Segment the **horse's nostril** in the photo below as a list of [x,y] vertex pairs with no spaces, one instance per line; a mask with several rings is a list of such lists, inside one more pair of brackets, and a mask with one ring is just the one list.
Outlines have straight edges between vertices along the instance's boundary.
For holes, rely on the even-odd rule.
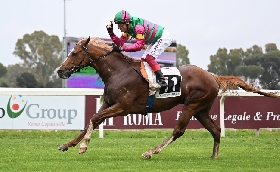
[[60,78],[63,74],[63,70],[58,70],[57,73],[57,74]]

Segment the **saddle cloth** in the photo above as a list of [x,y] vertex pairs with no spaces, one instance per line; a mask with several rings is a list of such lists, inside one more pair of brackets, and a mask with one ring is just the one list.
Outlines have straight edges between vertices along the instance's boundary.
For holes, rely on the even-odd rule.
[[155,97],[158,98],[163,98],[180,96],[181,94],[180,84],[182,80],[182,77],[177,67],[162,67],[161,70],[164,76],[166,82],[168,86],[166,89],[162,89],[158,83],[156,81],[156,76],[147,62],[141,61],[141,65],[140,69],[141,73],[144,78],[149,84],[149,96],[154,95],[155,93]]

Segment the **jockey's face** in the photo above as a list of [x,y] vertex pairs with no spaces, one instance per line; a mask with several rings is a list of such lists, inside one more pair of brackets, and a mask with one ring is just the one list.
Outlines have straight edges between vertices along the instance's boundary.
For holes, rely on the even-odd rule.
[[123,32],[128,32],[128,27],[129,25],[125,23],[119,23],[118,25],[118,29],[122,30],[120,31]]

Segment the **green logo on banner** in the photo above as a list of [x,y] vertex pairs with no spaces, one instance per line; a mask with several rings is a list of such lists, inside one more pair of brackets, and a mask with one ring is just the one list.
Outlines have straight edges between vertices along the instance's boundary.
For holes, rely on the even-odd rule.
[[8,102],[7,107],[7,112],[9,117],[12,118],[16,118],[21,115],[25,108],[27,103],[28,102],[24,100],[21,95],[17,96],[11,96]]

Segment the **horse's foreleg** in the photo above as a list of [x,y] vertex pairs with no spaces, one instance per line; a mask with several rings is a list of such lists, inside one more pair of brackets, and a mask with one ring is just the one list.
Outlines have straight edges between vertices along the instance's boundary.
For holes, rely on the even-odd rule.
[[220,131],[221,133],[220,127],[218,127],[210,117],[209,114],[209,110],[205,112],[200,112],[196,115],[195,116],[200,123],[211,133],[214,139],[213,153],[211,157],[213,158],[217,158],[218,156],[220,141]]
[[157,154],[166,147],[178,138],[182,136],[184,133],[186,129],[186,127],[190,120],[194,112],[191,110],[190,106],[184,106],[183,111],[182,109],[182,113],[180,116],[177,124],[173,131],[172,135],[160,144],[153,149],[150,150],[142,154],[143,157],[150,159],[152,156],[152,154]]
[[[75,147],[84,137],[84,141],[81,143],[80,148],[81,149],[86,149],[87,146],[86,145],[90,140],[93,129],[93,126],[91,120],[90,123],[76,138],[75,138],[71,141],[58,147],[59,150],[66,151],[68,150],[68,147]],[[98,123],[102,123],[103,122],[102,120]]]
[[75,147],[83,138],[87,131],[87,127],[88,128],[87,126],[78,136],[71,141],[58,147],[58,150],[67,151],[68,149],[68,147]]
[[87,144],[89,141],[93,130],[99,125],[107,118],[114,117],[114,116],[127,115],[125,114],[129,113],[121,108],[120,104],[116,104],[108,108],[101,111],[100,111],[91,118],[90,123],[84,136],[84,138],[81,144],[80,145],[79,154],[85,153],[87,149]]
[[[78,136],[71,141],[58,147],[58,149],[63,151],[67,151],[69,147],[75,147],[85,136],[87,141],[88,140],[89,142],[90,138],[93,128],[91,121],[90,124],[86,127],[85,128]],[[101,111],[106,108],[107,108],[106,104],[104,102],[99,110],[100,111]],[[102,122],[101,120],[100,124]],[[87,134],[88,133],[90,134]]]
[[[92,120],[90,120],[90,123],[88,129],[87,129],[82,142],[80,145],[79,154],[85,153],[87,149],[87,145],[90,141],[91,136],[94,129],[92,122]],[[101,120],[97,123],[100,124],[105,120]]]

